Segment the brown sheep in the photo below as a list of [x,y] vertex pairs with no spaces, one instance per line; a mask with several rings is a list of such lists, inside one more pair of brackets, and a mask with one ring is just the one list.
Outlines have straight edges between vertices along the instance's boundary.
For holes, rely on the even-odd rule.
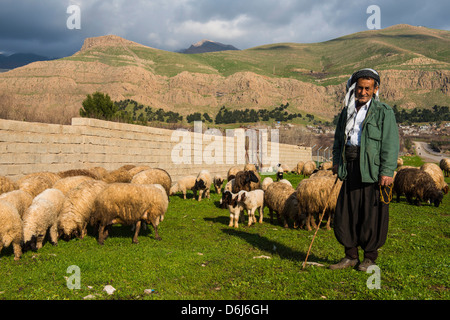
[[394,192],[397,196],[397,202],[400,202],[400,196],[404,194],[408,202],[409,203],[413,203],[413,198],[416,197],[414,203],[419,206],[421,201],[431,201],[437,208],[442,201],[443,197],[443,192],[437,188],[433,179],[428,173],[417,168],[406,168],[398,171],[394,181]]
[[302,171],[303,176],[309,176],[317,169],[315,161],[307,161],[304,165]]
[[264,194],[264,205],[269,208],[270,222],[273,223],[273,212],[277,213],[277,218],[278,222],[288,229],[288,218],[294,221],[294,228],[297,228],[301,223],[302,217],[299,216],[299,212],[298,201],[295,189],[291,186],[282,182],[272,182],[267,188]]
[[170,193],[170,189],[172,185],[172,181],[171,177],[168,172],[162,169],[158,168],[150,168],[152,169],[145,170],[138,173],[131,179],[131,183],[138,184],[160,184],[165,190],[168,196]]
[[256,188],[251,185],[252,182],[260,185],[260,177],[259,180],[256,172],[250,170],[248,171],[241,171],[237,172],[235,178],[234,177],[235,182],[233,186],[232,191],[233,193],[237,193],[242,190],[249,191],[256,189]]
[[108,235],[108,227],[114,224],[135,225],[135,232],[133,238],[133,243],[138,243],[138,236],[142,222],[151,223],[154,228],[156,240],[162,240],[158,233],[158,225],[163,220],[169,204],[168,196],[162,186],[157,184],[142,184],[120,183],[113,183],[104,188],[95,200],[93,221],[99,225],[98,238],[98,243],[102,246]]
[[6,193],[17,189],[18,187],[18,185],[9,178],[2,176],[0,176],[0,194]]
[[440,165],[439,163],[441,169],[442,169],[445,175],[445,177],[448,177],[450,174],[450,159],[448,158],[443,158],[442,160],[441,158]]
[[443,172],[437,164],[433,163],[425,163],[419,168],[422,170],[430,174],[435,183],[437,188],[443,191],[444,194],[447,194],[449,190],[449,186],[448,185],[445,181]]
[[[327,172],[329,170],[321,170],[307,179],[303,179],[298,185],[296,190],[299,203],[299,207],[300,213],[306,215],[306,228],[309,232],[313,228],[317,228],[315,221],[316,218],[323,213],[326,205],[327,207],[325,213],[328,217],[327,225],[326,226],[327,230],[331,229],[330,225],[332,220],[341,186],[342,186],[342,181],[338,180],[336,181],[336,177],[332,175],[322,175],[318,172]],[[332,189],[335,183],[336,182],[336,186]]]

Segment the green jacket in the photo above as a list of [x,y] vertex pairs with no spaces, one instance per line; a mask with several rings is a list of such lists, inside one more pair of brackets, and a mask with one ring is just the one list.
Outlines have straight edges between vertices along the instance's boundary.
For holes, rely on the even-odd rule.
[[[360,150],[360,168],[363,183],[368,183],[377,182],[380,175],[393,177],[394,171],[397,167],[397,163],[399,148],[399,134],[394,113],[391,107],[372,98],[372,101],[363,124],[362,128]],[[347,108],[344,108],[339,117],[338,123],[336,127],[333,149],[333,165],[338,164],[338,176],[340,180],[345,180],[347,175],[345,153],[345,146],[347,139],[345,132],[345,128],[347,116]]]

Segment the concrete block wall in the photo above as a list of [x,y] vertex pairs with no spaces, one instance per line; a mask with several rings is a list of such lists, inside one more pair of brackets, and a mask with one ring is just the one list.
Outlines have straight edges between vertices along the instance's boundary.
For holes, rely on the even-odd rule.
[[[100,166],[108,170],[114,170],[125,164],[144,165],[167,170],[175,181],[180,177],[187,175],[196,175],[201,169],[208,169],[212,175],[219,174],[225,177],[229,168],[235,165],[243,165],[242,161],[245,148],[236,137],[212,136],[193,132],[178,131],[83,118],[72,118],[72,125],[61,125],[25,122],[0,119],[0,175],[16,179],[30,173],[44,171],[57,172],[72,169],[81,169]],[[279,162],[284,163],[293,168],[298,162],[311,160],[311,148],[301,147],[283,144],[277,144],[279,152]],[[272,143],[269,142],[267,146],[269,157]],[[178,156],[185,156],[182,162]]]

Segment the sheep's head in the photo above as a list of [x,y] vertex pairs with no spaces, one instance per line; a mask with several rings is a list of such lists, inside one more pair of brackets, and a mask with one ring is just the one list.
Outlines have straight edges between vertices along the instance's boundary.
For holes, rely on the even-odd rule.
[[239,200],[239,201],[243,202],[247,199],[247,195],[246,192],[243,192],[242,191],[241,196]]
[[194,187],[197,190],[201,190],[206,189],[206,185],[204,181],[201,179],[197,180],[196,181]]
[[435,207],[439,207],[439,206],[443,199],[443,195],[444,195],[442,191],[438,191],[433,198],[433,202]]
[[36,235],[32,235],[31,239],[23,243],[22,250],[25,252],[30,250],[35,251],[37,251],[37,246],[36,248],[37,241],[37,237]]
[[255,182],[255,183],[259,181],[257,177],[254,172],[249,170],[250,171],[246,171],[245,181],[246,183]]
[[230,204],[234,209],[237,205],[239,200],[239,198],[238,200],[239,196],[240,195],[236,195],[238,196],[232,197]]
[[232,197],[232,196],[231,192],[227,190],[222,195],[221,202],[221,208],[225,208],[231,203]]

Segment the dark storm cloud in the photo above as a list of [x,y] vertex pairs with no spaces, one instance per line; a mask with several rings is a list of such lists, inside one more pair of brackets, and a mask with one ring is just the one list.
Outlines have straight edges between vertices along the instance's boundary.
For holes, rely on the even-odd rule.
[[[234,45],[242,49],[264,44],[282,42],[315,42],[324,41],[355,32],[367,30],[366,22],[369,15],[365,11],[370,4],[377,4],[381,10],[381,28],[401,23],[449,30],[449,22],[450,2],[446,0],[418,1],[393,1],[389,0],[371,1],[341,1],[333,0],[323,1],[289,0],[123,0],[102,1],[98,0],[14,0],[0,0],[0,52],[31,52],[55,57],[69,55],[79,50],[85,38],[110,34],[115,34],[146,45],[166,50],[175,50],[187,47],[191,44],[205,38]],[[69,15],[66,11],[70,4],[80,5],[81,13],[81,30],[70,30],[65,26]]]

